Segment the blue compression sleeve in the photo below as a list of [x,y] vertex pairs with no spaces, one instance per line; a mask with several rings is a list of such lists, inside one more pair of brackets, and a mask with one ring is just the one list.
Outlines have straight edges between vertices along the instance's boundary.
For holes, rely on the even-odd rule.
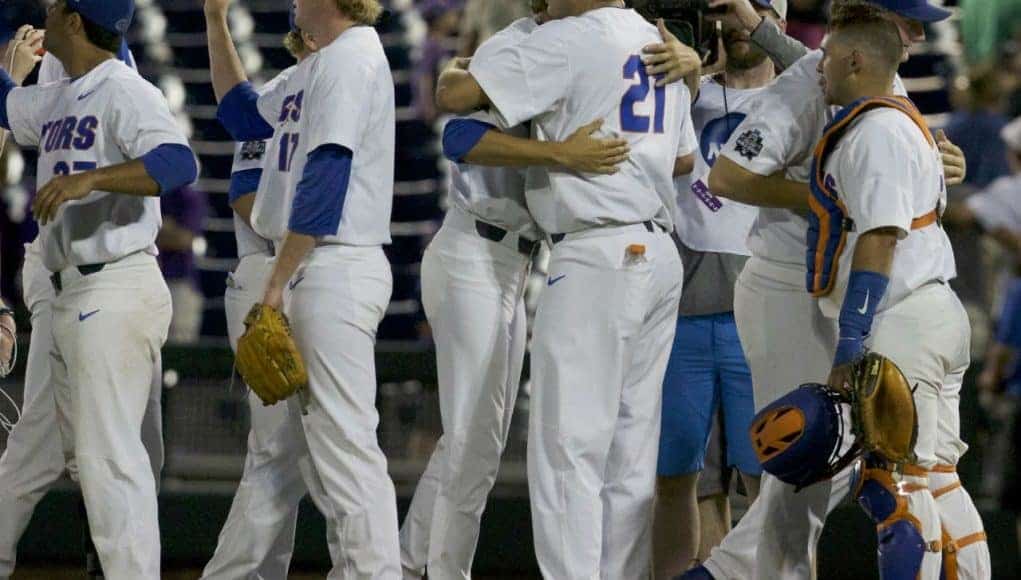
[[493,125],[475,120],[459,118],[450,121],[445,125],[442,141],[444,155],[450,160],[456,163],[461,163],[464,159],[490,129],[496,129]]
[[859,270],[851,272],[847,290],[839,317],[839,338],[834,362],[834,366],[840,366],[851,362],[863,355],[865,350],[864,341],[869,334],[878,305],[885,295],[889,282],[889,277],[875,272]]
[[243,196],[257,191],[262,174],[262,169],[250,169],[232,173],[228,194],[229,203],[232,204],[239,198]]
[[349,183],[353,158],[353,153],[348,149],[339,145],[331,144],[321,146],[310,154],[292,204],[292,211],[289,223],[289,230],[296,233],[313,236],[336,235],[341,220]]
[[274,132],[272,127],[260,114],[257,104],[259,96],[248,81],[235,85],[223,98],[217,110],[217,118],[235,141],[265,140],[271,138]]
[[1015,349],[1021,349],[1021,279],[1014,279],[1010,283],[996,330],[996,342]]
[[18,86],[3,69],[0,69],[0,127],[10,130],[10,125],[7,108],[7,99],[11,91]]
[[178,144],[165,144],[157,147],[141,157],[147,173],[159,184],[161,194],[176,190],[192,183],[198,178],[198,166],[192,150],[186,146]]

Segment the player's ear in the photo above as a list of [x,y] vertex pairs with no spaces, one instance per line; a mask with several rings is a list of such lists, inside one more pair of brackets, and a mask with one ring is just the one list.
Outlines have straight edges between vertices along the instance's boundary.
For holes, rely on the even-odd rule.
[[860,73],[864,65],[864,54],[859,48],[854,48],[849,52],[848,59],[849,74],[856,74]]

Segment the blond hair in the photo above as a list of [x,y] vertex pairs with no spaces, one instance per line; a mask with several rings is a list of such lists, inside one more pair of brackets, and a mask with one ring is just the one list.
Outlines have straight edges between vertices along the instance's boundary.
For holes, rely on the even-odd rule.
[[283,44],[293,58],[299,58],[309,50],[300,32],[296,31],[289,31],[284,39]]
[[371,26],[376,23],[383,11],[382,6],[378,0],[335,0],[338,9],[346,16],[358,24]]

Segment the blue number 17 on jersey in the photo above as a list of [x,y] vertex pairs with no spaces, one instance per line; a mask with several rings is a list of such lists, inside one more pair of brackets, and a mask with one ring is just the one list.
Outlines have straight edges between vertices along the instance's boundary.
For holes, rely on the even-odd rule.
[[[649,133],[650,129],[656,133],[664,133],[664,127],[666,96],[666,87],[654,87],[655,78],[649,76],[639,55],[632,55],[625,64],[623,70],[624,80],[638,80],[628,90],[623,97],[620,107],[620,115],[621,129],[626,132],[641,133]],[[635,114],[635,106],[648,100],[650,92],[654,93],[654,108],[652,120],[648,115]]]

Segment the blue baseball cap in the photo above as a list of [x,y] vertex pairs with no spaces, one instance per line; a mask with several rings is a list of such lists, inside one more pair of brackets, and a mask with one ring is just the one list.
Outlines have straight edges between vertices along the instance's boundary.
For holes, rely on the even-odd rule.
[[868,0],[874,4],[897,14],[905,18],[925,23],[931,23],[944,20],[952,16],[953,12],[937,6],[932,5],[926,0]]
[[21,26],[28,24],[36,28],[43,28],[45,21],[45,10],[39,0],[0,0],[0,43],[5,43],[10,41]]
[[67,7],[78,13],[90,21],[110,32],[122,35],[126,34],[131,24],[135,9],[134,0],[65,0]]

